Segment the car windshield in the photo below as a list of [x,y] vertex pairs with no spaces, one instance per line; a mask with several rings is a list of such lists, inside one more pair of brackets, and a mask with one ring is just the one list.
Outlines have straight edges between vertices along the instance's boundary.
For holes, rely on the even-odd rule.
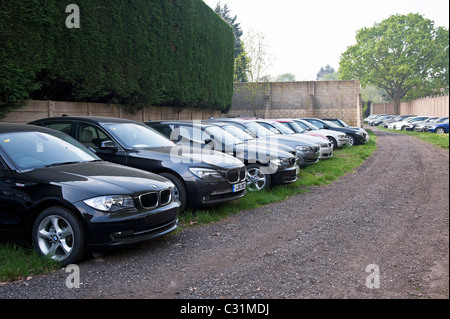
[[0,145],[14,163],[17,168],[22,171],[67,164],[89,162],[101,159],[76,140],[65,134],[57,132],[53,133],[33,132],[14,132],[12,133],[4,133],[0,134]]
[[242,141],[247,141],[254,140],[254,138],[252,136],[245,132],[241,129],[233,125],[229,124],[221,126],[220,126],[222,129],[229,133],[237,138]]
[[341,127],[332,122],[328,121],[323,121],[331,127]]
[[150,148],[167,147],[171,147],[175,144],[163,135],[147,126],[134,123],[110,123],[104,125],[111,135],[112,134],[125,148],[143,149]]
[[245,125],[257,135],[257,137],[262,138],[269,136],[271,136],[276,135],[276,134],[263,126],[255,122],[249,121],[245,124]]
[[210,136],[213,136],[215,141],[219,141],[222,145],[227,145],[242,144],[244,140],[238,139],[240,138],[234,136],[228,132],[221,128],[216,126],[208,126],[204,128],[204,132]]
[[305,129],[306,131],[309,128],[313,130],[319,130],[319,128],[313,124],[309,122],[305,121],[295,121],[295,123],[297,123],[300,127]]
[[290,135],[295,134],[294,130],[291,129],[281,123],[277,122],[272,122],[272,125],[278,129],[281,132],[286,135]]

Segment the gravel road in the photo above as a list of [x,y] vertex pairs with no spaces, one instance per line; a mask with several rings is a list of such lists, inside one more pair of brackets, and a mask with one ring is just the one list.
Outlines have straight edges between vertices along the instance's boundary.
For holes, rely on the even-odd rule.
[[432,146],[408,136],[373,129],[378,136],[379,150],[353,173],[326,187],[315,187],[308,193],[291,197],[286,201],[243,212],[211,225],[189,228],[175,234],[146,243],[132,249],[105,255],[78,265],[80,270],[80,288],[67,289],[65,282],[69,274],[63,268],[51,274],[25,279],[19,282],[0,285],[0,298],[16,298],[47,299],[51,298],[106,299],[112,298],[165,299],[257,298],[274,299],[344,299],[410,299],[449,298],[449,151]]

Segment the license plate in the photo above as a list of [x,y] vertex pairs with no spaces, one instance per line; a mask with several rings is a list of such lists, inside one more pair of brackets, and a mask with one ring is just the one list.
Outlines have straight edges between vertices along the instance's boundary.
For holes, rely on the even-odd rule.
[[232,186],[232,191],[234,192],[238,192],[245,189],[246,187],[246,182],[241,182],[243,183],[236,184]]

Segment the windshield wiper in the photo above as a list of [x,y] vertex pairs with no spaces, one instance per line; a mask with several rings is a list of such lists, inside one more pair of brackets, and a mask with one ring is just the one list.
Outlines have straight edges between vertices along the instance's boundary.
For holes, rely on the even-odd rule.
[[69,161],[65,162],[55,163],[47,165],[45,166],[47,167],[51,167],[60,166],[74,164],[83,163],[80,161]]

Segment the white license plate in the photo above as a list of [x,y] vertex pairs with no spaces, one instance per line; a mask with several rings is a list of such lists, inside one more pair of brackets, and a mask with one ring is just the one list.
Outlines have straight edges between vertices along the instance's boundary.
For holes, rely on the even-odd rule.
[[232,186],[232,191],[234,192],[238,192],[245,189],[246,187],[246,182],[241,182],[243,183],[236,184]]

